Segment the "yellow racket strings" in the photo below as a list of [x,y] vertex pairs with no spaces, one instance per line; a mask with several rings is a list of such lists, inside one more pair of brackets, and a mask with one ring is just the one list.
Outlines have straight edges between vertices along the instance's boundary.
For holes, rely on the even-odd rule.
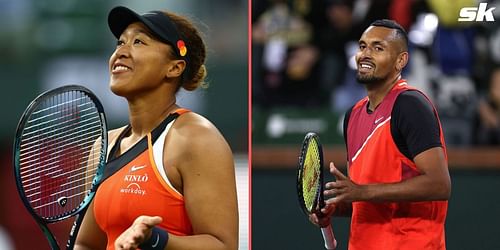
[[312,139],[309,143],[306,152],[303,171],[303,186],[302,184],[303,197],[306,208],[309,212],[311,212],[315,203],[315,200],[319,191],[320,172],[321,168],[320,163],[320,157],[319,152],[318,145],[316,140]]

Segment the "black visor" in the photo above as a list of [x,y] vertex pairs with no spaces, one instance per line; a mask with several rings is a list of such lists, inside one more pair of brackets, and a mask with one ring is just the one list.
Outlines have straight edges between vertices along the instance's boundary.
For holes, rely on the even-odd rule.
[[119,38],[125,29],[133,22],[141,22],[150,30],[157,39],[172,46],[176,54],[186,61],[187,64],[187,48],[185,43],[178,31],[176,26],[169,17],[160,11],[151,11],[144,14],[140,15],[129,9],[120,5],[111,10],[108,16],[108,24],[113,35],[117,38]]

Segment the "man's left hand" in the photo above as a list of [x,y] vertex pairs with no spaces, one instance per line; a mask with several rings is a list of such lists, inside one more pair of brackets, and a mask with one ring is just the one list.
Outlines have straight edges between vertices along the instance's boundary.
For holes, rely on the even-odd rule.
[[364,186],[358,185],[352,181],[335,167],[332,161],[330,164],[330,172],[336,179],[336,181],[326,183],[325,187],[324,196],[335,196],[325,201],[326,205],[332,204],[336,204],[344,202],[347,203],[363,200],[365,193]]

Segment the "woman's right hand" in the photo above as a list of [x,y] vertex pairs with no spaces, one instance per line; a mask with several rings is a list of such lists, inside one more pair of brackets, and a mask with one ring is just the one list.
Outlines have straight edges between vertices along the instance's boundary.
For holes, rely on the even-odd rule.
[[151,237],[152,228],[162,222],[162,218],[158,216],[139,216],[128,229],[121,234],[115,241],[114,246],[115,244],[115,249],[122,249],[126,250],[137,249],[140,244],[147,240]]

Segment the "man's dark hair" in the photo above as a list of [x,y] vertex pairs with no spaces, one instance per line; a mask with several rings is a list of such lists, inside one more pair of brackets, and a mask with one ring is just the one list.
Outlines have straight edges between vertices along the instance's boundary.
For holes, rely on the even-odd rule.
[[404,28],[399,24],[393,20],[387,19],[381,19],[373,22],[369,25],[372,26],[383,27],[396,30],[396,37],[400,39],[403,39],[406,51],[407,49],[408,51],[408,35]]

